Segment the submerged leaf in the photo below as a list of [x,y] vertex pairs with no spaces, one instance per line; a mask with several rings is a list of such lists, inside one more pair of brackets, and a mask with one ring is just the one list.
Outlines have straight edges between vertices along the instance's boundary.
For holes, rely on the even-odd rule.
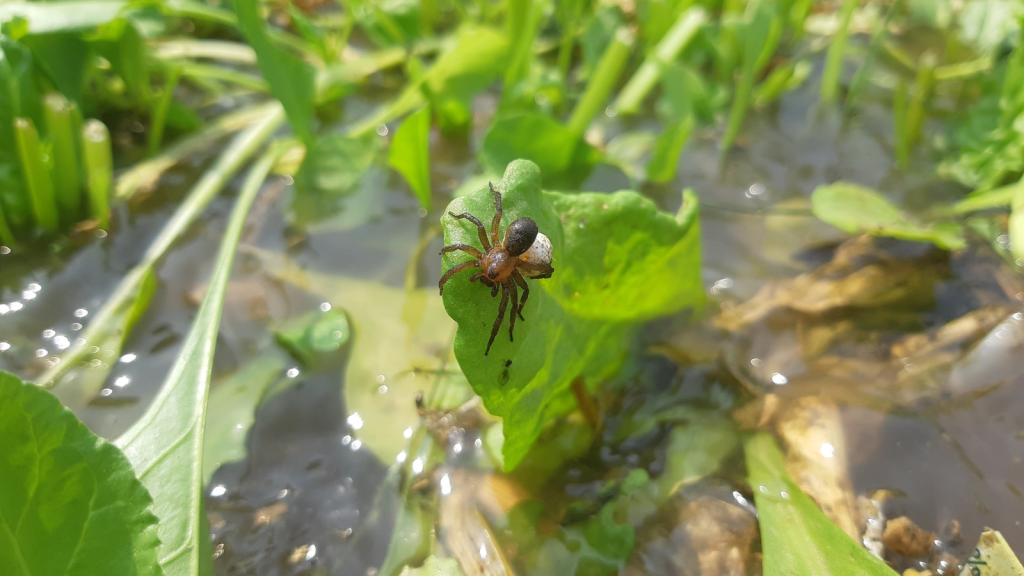
[[128,460],[116,447],[95,435],[51,394],[35,385],[24,383],[10,373],[0,372],[0,531],[0,574],[44,576],[90,576],[98,574],[120,574],[133,576],[162,575],[157,559],[157,518],[149,511],[152,499],[134,473]]
[[809,497],[800,490],[787,475],[782,455],[770,434],[761,432],[747,440],[744,447],[748,472],[748,482],[755,497],[762,542],[764,576],[892,576],[895,572],[846,534],[823,514]]
[[929,242],[948,250],[960,249],[966,246],[961,225],[950,223],[922,224],[904,213],[878,192],[868,188],[847,182],[838,182],[817,187],[812,194],[812,209],[816,217],[850,234],[865,233],[878,236],[887,236],[919,242]]
[[[639,323],[698,304],[703,296],[699,275],[699,228],[696,196],[685,192],[683,205],[676,217],[659,211],[651,201],[629,190],[610,194],[541,192],[539,168],[531,162],[517,161],[510,164],[500,185],[504,209],[502,229],[518,217],[531,216],[554,246],[554,277],[530,282],[530,296],[514,333],[515,341],[510,341],[507,314],[488,356],[484,355],[499,304],[485,287],[468,281],[468,272],[453,277],[444,289],[444,307],[459,324],[454,350],[465,375],[490,412],[503,418],[505,469],[516,468],[547,422],[569,411],[576,403],[567,389],[577,376],[591,383],[614,374],[627,351],[627,337]],[[453,201],[447,210],[456,213],[468,212],[489,223],[494,212],[493,197],[486,186]],[[476,228],[466,221],[443,217],[446,244],[479,244]],[[451,253],[444,257],[445,270],[471,258],[465,253]]]
[[318,311],[309,313],[289,323],[275,334],[276,340],[308,369],[316,369],[324,357],[336,352],[347,343],[351,335],[351,328],[346,314],[340,310],[330,309],[325,312]]
[[224,463],[243,459],[246,454],[245,440],[255,418],[255,410],[268,396],[273,384],[281,378],[285,363],[283,356],[275,355],[263,355],[242,368],[212,389],[209,395],[208,412],[218,415],[206,424],[203,452],[203,485],[207,484],[215,471]]
[[389,151],[388,164],[404,176],[422,206],[429,211],[431,204],[430,169],[430,158],[429,143],[431,120],[431,112],[428,106],[408,116],[396,132]]

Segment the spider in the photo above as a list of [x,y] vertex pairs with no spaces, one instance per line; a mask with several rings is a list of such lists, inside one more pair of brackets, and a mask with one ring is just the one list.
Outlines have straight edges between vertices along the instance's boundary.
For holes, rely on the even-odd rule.
[[[455,244],[443,247],[440,254],[463,250],[475,259],[457,265],[446,271],[439,281],[439,290],[442,295],[446,283],[457,273],[472,268],[483,269],[470,277],[470,282],[478,281],[491,288],[491,296],[496,297],[500,289],[502,296],[497,316],[485,352],[486,357],[501,325],[511,295],[512,309],[509,330],[510,341],[514,341],[513,334],[516,318],[525,321],[521,313],[531,291],[524,277],[541,279],[550,278],[554,270],[551,266],[551,245],[546,236],[540,234],[536,222],[530,217],[520,217],[507,227],[502,243],[498,243],[500,222],[503,213],[501,194],[489,183],[490,190],[493,195],[496,212],[491,223],[490,240],[487,231],[479,219],[468,213],[456,214],[448,212],[454,219],[466,219],[476,225],[483,252],[469,244]],[[522,300],[518,298],[517,284],[523,291]]]

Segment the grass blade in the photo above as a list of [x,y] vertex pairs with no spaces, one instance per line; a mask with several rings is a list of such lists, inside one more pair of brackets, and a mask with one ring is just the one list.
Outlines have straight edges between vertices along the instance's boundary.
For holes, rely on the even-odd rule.
[[54,385],[58,377],[83,357],[92,341],[105,338],[112,326],[116,325],[126,302],[135,300],[147,275],[156,263],[195,220],[235,173],[252,155],[280,126],[284,119],[283,109],[277,102],[271,107],[266,109],[263,117],[241,133],[237,135],[193,189],[147,250],[140,262],[128,273],[82,333],[81,337],[86,341],[86,345],[70,347],[61,358],[61,361],[42,374],[37,380],[38,384],[49,387]]
[[593,118],[604,109],[604,105],[620,77],[625,66],[628,61],[635,36],[625,28],[621,28],[616,34],[613,40],[604,53],[584,92],[575,108],[567,126],[570,132],[582,137]]
[[59,227],[59,221],[53,187],[44,159],[42,148],[36,128],[30,119],[24,118],[19,118],[14,121],[15,137],[24,177],[26,182],[36,223],[42,229],[49,232],[56,232]]
[[697,5],[685,11],[659,42],[656,47],[630,79],[619,94],[614,106],[616,112],[622,114],[638,114],[642,102],[661,78],[668,64],[674,61],[692,40],[707,20],[706,12]]
[[202,455],[208,391],[217,336],[225,292],[240,237],[250,208],[282,148],[276,147],[259,159],[250,171],[230,217],[214,267],[208,290],[181,352],[159,394],[142,418],[116,441],[155,501],[152,509],[160,520],[159,533],[161,544],[159,559],[166,576],[196,576],[204,564],[208,565],[213,559],[201,554],[202,545],[209,537],[203,525],[202,488]]
[[101,121],[93,119],[88,121],[82,131],[81,137],[90,211],[91,215],[99,220],[101,228],[106,229],[109,224],[109,200],[112,177],[112,152],[109,132],[106,127]]

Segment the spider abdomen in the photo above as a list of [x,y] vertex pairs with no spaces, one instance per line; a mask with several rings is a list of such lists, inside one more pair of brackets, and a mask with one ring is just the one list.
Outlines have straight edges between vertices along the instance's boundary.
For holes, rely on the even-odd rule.
[[[538,233],[529,249],[519,256],[520,260],[531,264],[549,266],[551,265],[553,257],[553,249],[550,239],[542,233]],[[520,272],[525,276],[532,278],[538,277],[547,274],[543,271],[533,271],[524,269]]]
[[512,256],[517,257],[528,251],[534,243],[539,233],[538,227],[536,223],[532,218],[526,217],[522,217],[515,220],[508,228],[506,232],[504,243],[505,250]]

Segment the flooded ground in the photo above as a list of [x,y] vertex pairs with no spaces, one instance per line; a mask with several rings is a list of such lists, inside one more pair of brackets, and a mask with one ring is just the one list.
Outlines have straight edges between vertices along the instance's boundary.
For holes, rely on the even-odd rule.
[[[666,464],[671,419],[638,436],[618,434],[629,413],[685,403],[731,409],[768,392],[789,403],[802,396],[830,399],[839,405],[854,494],[889,490],[888,516],[906,515],[926,530],[948,536],[949,521],[958,521],[961,538],[946,538],[940,548],[962,561],[984,526],[997,527],[1016,550],[1024,549],[1024,441],[1024,377],[1015,377],[957,395],[949,391],[949,368],[940,368],[928,386],[908,391],[888,351],[904,335],[932,330],[985,305],[1016,311],[1020,280],[1001,272],[1002,260],[982,243],[948,257],[920,244],[878,241],[920,283],[898,305],[835,310],[810,325],[784,314],[763,318],[731,333],[714,327],[720,304],[749,301],[767,281],[791,278],[829,262],[846,236],[810,216],[808,198],[816,185],[843,179],[882,189],[895,201],[919,209],[963,192],[926,175],[935,173],[925,157],[917,157],[910,172],[897,169],[892,158],[891,117],[882,105],[867,105],[853,121],[815,108],[817,88],[813,81],[750,118],[737,148],[719,168],[716,132],[701,132],[690,141],[675,182],[643,191],[669,211],[679,208],[679,188],[692,186],[702,200],[703,279],[710,300],[703,319],[669,318],[652,323],[639,338],[640,356],[624,373],[609,406],[604,436],[582,457],[538,489],[552,500],[593,500],[606,479],[640,467],[656,477]],[[419,420],[412,394],[446,375],[453,324],[433,315],[441,306],[433,288],[441,270],[438,219],[450,193],[475,172],[471,142],[434,138],[435,209],[425,214],[397,177],[382,166],[372,168],[354,195],[338,200],[338,213],[303,229],[286,218],[296,191],[287,176],[268,184],[251,217],[228,292],[214,371],[222,379],[260,358],[279,353],[272,329],[328,304],[356,316],[354,341],[394,324],[390,350],[365,370],[374,380],[345,381],[358,348],[340,352],[328,366],[301,372],[290,359],[282,370],[289,383],[260,407],[247,440],[248,457],[219,468],[209,483],[207,502],[218,574],[375,574],[387,552],[399,496],[386,479],[402,434]],[[152,195],[119,212],[111,233],[58,253],[2,254],[0,337],[0,367],[31,380],[62,336],[70,340],[152,240],[202,166],[194,164],[167,175]],[[159,286],[152,304],[126,342],[98,396],[82,398],[71,380],[53,389],[100,436],[116,438],[146,409],[173,361],[195,313],[232,198],[218,198],[158,268]],[[665,520],[665,513],[642,525],[627,573],[684,573],[679,529],[699,508]],[[736,502],[743,475],[739,457],[685,491],[685,502]],[[413,354],[401,352],[406,325],[395,322],[396,309],[420,314],[419,330],[438,331],[423,345],[442,368],[432,373],[409,364]],[[608,192],[628,187],[628,180],[617,168],[599,167],[581,189]],[[605,139],[632,128],[608,118]],[[293,275],[288,270],[341,279],[338,284]],[[379,441],[372,435],[383,429],[395,440]],[[415,287],[437,302],[418,302]],[[553,573],[527,564],[524,573]],[[809,354],[808,343],[821,341],[821,350]],[[368,298],[365,303],[343,297],[359,293]],[[492,106],[484,97],[478,105],[483,114]]]

